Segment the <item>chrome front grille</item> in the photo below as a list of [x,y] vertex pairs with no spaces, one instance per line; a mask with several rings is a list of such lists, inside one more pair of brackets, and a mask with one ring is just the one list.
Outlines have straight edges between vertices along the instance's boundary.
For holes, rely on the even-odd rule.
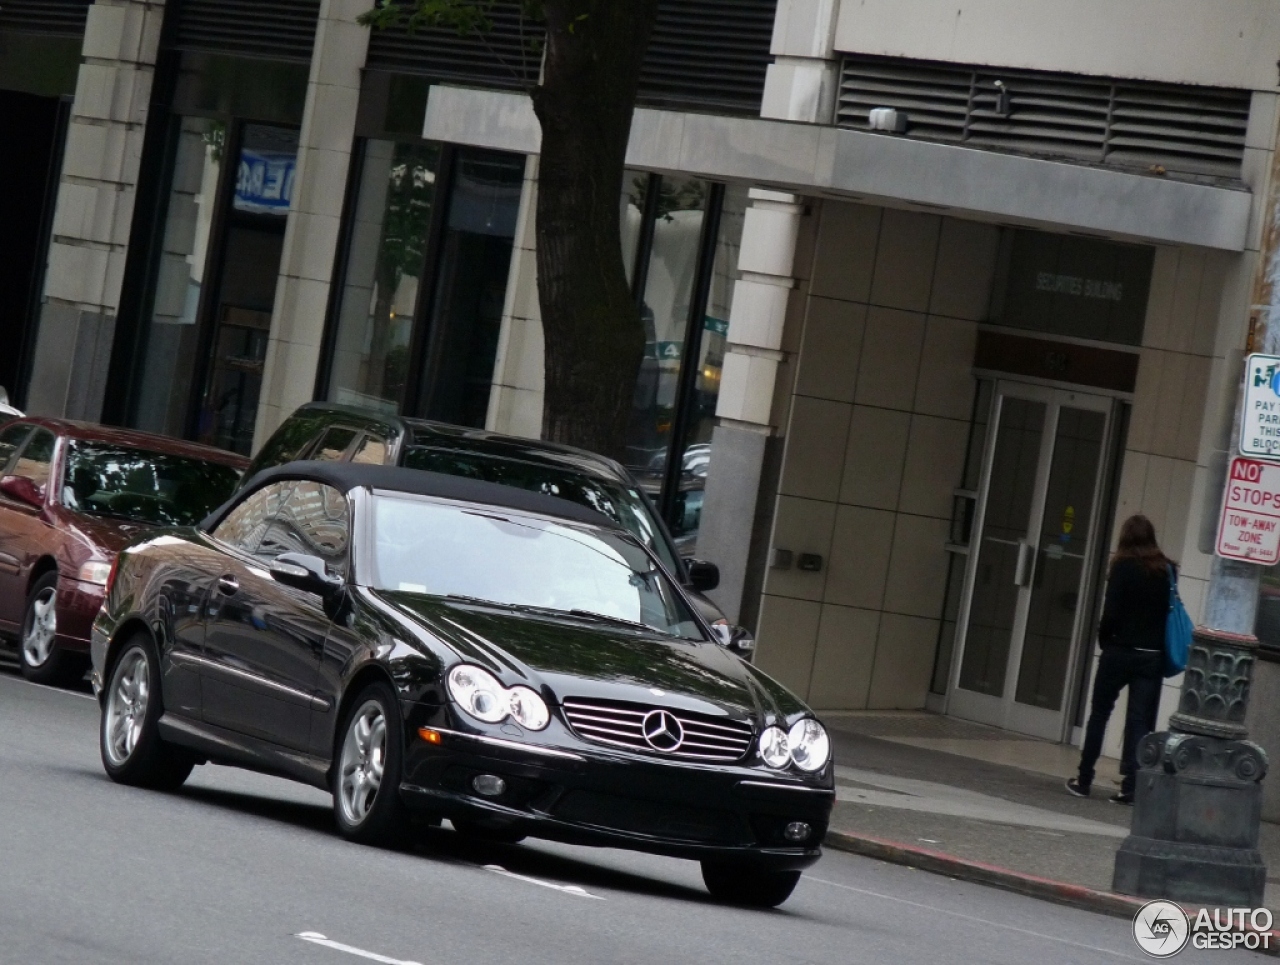
[[[590,700],[570,697],[561,701],[565,716],[572,730],[584,740],[670,758],[716,762],[732,762],[744,758],[751,746],[754,728],[748,723],[731,721],[671,708],[619,701]],[[677,726],[679,741],[675,742],[672,732]]]

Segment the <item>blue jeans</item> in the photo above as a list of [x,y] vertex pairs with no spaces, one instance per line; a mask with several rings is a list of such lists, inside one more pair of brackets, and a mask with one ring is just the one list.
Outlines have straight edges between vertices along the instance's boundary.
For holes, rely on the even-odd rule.
[[1079,783],[1084,786],[1092,785],[1097,760],[1100,755],[1106,726],[1120,692],[1127,686],[1129,690],[1121,757],[1122,793],[1132,794],[1136,784],[1136,747],[1142,737],[1154,730],[1163,678],[1164,656],[1162,652],[1140,651],[1122,647],[1107,647],[1102,650],[1093,685],[1091,712],[1086,727],[1079,770]]

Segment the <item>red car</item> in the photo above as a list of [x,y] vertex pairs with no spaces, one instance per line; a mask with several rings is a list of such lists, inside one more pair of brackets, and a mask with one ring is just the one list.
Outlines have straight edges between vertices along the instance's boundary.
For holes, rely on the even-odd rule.
[[135,533],[158,526],[196,524],[230,496],[248,462],[236,454],[146,433],[53,419],[21,418],[0,426],[0,634],[17,637],[19,659],[24,676],[36,682],[63,684],[81,677],[88,665],[89,637],[115,555]]

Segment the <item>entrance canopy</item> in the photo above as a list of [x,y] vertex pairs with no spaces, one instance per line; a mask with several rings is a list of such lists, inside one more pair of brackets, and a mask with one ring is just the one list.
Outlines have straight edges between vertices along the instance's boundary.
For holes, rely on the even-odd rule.
[[[793,192],[892,205],[912,204],[959,216],[1095,233],[1108,237],[1239,251],[1245,247],[1252,195],[1245,187],[1225,187],[968,148],[804,123],[637,108],[626,163],[632,167],[738,181]],[[507,92],[433,86],[422,136],[431,139],[537,155],[540,149],[540,127],[527,96]]]

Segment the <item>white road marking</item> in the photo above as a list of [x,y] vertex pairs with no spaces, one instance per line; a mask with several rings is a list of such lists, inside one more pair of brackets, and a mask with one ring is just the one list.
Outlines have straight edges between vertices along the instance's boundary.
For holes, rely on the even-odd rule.
[[573,895],[598,900],[606,900],[601,896],[594,895],[575,885],[562,885],[509,871],[498,865],[484,865],[484,870],[492,872],[517,880]]
[[420,963],[396,959],[334,941],[317,932],[296,933],[295,937],[311,943],[388,965],[420,965]]
[[977,917],[890,895],[880,893],[804,874],[805,879],[865,895],[912,906],[924,910],[938,913],[973,923],[1014,932],[1041,939],[1096,952],[1131,961],[1146,961],[1143,958],[1114,950],[1081,943],[1002,923]]

